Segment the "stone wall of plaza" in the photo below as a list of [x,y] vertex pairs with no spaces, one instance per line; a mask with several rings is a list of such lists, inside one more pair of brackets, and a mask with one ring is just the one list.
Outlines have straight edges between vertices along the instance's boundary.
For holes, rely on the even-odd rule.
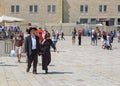
[[[36,23],[40,25],[44,25],[46,23],[59,23],[61,19],[60,20],[61,5],[60,1],[62,0],[0,0],[3,4],[4,2],[4,12],[5,10],[4,14],[8,16],[18,17],[24,19],[25,21],[23,22],[32,23]],[[19,12],[11,12],[11,7],[12,5],[15,6],[19,5]],[[48,5],[50,5],[51,6],[51,10],[52,10],[52,6],[55,5],[56,6],[55,10],[56,8],[55,12],[48,12]],[[37,12],[30,12],[30,5],[33,6],[33,10],[34,10],[34,6],[38,5],[37,6]],[[16,10],[16,8],[13,9]]]
[[1,0],[0,1],[0,15],[3,15],[4,12],[3,8],[4,10],[4,6],[2,2],[1,1]]
[[[64,9],[64,20],[63,18],[64,22],[66,22],[73,23],[74,21],[74,23],[78,21],[79,23],[80,19],[88,19],[88,21],[89,23],[91,19],[99,19],[97,20],[101,19],[104,19],[105,21],[111,19],[111,18],[114,19],[114,23],[117,24],[118,22],[117,20],[119,19],[120,22],[120,12],[118,12],[118,5],[120,5],[120,0],[63,0],[64,6],[63,5]],[[102,5],[102,10],[104,10],[104,5],[108,6],[107,7],[107,11],[105,12],[99,12],[99,6]],[[80,12],[80,6],[83,5],[83,12]],[[85,12],[86,7],[85,9],[86,4],[88,6],[88,10],[89,11]]]

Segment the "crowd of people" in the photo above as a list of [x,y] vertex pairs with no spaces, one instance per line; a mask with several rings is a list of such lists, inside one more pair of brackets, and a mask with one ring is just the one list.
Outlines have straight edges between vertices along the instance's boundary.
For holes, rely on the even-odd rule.
[[[37,29],[36,27],[31,27],[28,29],[26,29],[26,34],[27,32],[28,36],[24,38],[21,32],[18,32],[14,39],[14,50],[16,51],[19,64],[21,61],[21,55],[23,47],[24,49],[25,54],[26,52],[27,57],[26,62],[28,63],[27,66],[26,72],[30,72],[29,71],[31,67],[32,62],[33,64],[33,74],[37,74],[37,67],[38,59],[38,55],[41,56],[42,56],[42,69],[45,70],[46,75],[48,72],[48,65],[50,64],[51,60],[51,51],[50,53],[51,46],[54,50],[55,52],[56,50],[56,44],[60,39],[62,40],[64,39],[65,41],[64,34],[64,33],[61,29],[60,31],[56,30],[57,31],[53,30],[52,31],[50,34],[46,29],[44,30],[40,29],[42,28]],[[61,38],[60,37],[61,35]]]
[[[112,44],[114,40],[115,37],[118,36],[118,35],[115,30],[113,31],[108,32],[102,31],[99,30],[97,26],[96,30],[92,30],[91,35],[91,44],[93,45],[97,45],[97,40],[101,40],[102,44],[102,48],[105,49],[112,50]],[[118,32],[119,32],[119,31],[118,30]]]
[[[16,33],[19,32],[20,32],[20,27],[16,25],[12,25],[8,26],[0,26],[0,37],[1,39],[5,39],[8,38],[13,39]],[[22,31],[21,30],[21,32],[22,32]]]
[[[26,31],[28,35],[24,40],[24,37],[20,31],[19,30],[15,38],[14,39],[14,50],[15,50],[17,54],[19,64],[21,61],[21,52],[23,47],[24,49],[25,54],[26,52],[27,58],[26,60],[27,64],[26,72],[29,72],[31,67],[31,64],[33,64],[33,74],[37,74],[38,55],[42,57],[42,68],[45,72],[47,75],[48,71],[48,65],[50,64],[51,60],[51,50],[50,52],[51,48],[53,48],[55,52],[56,50],[56,45],[59,40],[65,40],[64,35],[64,34],[63,30],[58,31],[56,28],[56,30],[52,30],[50,34],[46,29],[44,30],[40,28],[38,29],[34,27],[30,27],[29,29],[26,29]],[[115,30],[110,32],[100,31],[98,27],[95,28],[97,29],[91,29],[91,31],[89,35],[89,36],[91,39],[91,45],[96,46],[97,46],[97,41],[100,40],[102,41],[102,45],[101,45],[103,49],[108,49],[112,50],[112,46],[111,42],[112,44],[114,40],[114,37],[118,36],[118,41],[120,41],[120,31],[116,32]],[[78,44],[80,47],[82,40],[81,42],[82,34],[83,36],[82,30],[78,29],[77,31],[75,27],[72,32],[72,44],[75,44],[76,40],[76,37],[78,37]]]
[[[104,31],[99,29],[97,26],[95,29],[92,29],[91,27],[91,29],[88,34],[89,35],[86,35],[87,36],[90,36],[91,40],[91,45],[96,46],[97,46],[98,39],[99,40],[101,40],[102,44],[103,45],[101,45],[103,49],[104,49],[112,50],[112,44],[114,40],[115,37],[118,37],[118,42],[120,42],[120,31],[112,30],[114,31],[106,32]],[[81,36],[86,36],[85,35],[85,33],[83,30],[78,29],[78,32],[75,27],[72,32],[72,44],[75,44],[76,40],[76,36],[78,36],[78,45],[81,45]]]

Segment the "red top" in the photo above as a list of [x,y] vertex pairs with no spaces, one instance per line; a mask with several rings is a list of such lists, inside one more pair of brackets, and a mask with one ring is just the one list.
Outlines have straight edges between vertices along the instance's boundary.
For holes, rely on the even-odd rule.
[[39,41],[41,42],[43,39],[42,34],[39,34]]

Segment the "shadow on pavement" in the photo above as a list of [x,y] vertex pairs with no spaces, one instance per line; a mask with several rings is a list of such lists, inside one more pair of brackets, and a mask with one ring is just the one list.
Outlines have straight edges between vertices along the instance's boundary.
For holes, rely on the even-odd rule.
[[[68,51],[59,51],[59,50],[55,52],[60,53],[58,52],[64,53]],[[51,50],[51,52],[54,52],[54,50]]]
[[[73,72],[48,72],[48,74],[53,74],[54,75],[55,74],[59,74],[57,75],[62,74],[73,74]],[[37,73],[40,74],[44,74],[46,73]],[[46,74],[46,75],[47,75],[47,74]]]
[[[42,64],[40,63],[38,63],[38,66],[42,66]],[[54,65],[48,65],[51,66],[56,66]]]
[[73,74],[73,72],[48,72],[48,74]]
[[1,66],[5,66],[14,67],[18,65],[13,65],[3,64],[5,65],[0,65]]
[[22,61],[19,63],[28,63],[26,62],[22,62]]

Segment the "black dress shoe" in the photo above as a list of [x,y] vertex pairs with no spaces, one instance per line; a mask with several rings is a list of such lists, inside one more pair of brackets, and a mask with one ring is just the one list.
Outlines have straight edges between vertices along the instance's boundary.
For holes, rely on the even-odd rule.
[[48,74],[48,70],[45,70],[45,74]]
[[27,67],[26,72],[29,72],[30,68],[28,68]]
[[33,74],[37,74],[36,70],[35,72],[34,70]]
[[18,63],[20,63],[20,60],[18,60]]

